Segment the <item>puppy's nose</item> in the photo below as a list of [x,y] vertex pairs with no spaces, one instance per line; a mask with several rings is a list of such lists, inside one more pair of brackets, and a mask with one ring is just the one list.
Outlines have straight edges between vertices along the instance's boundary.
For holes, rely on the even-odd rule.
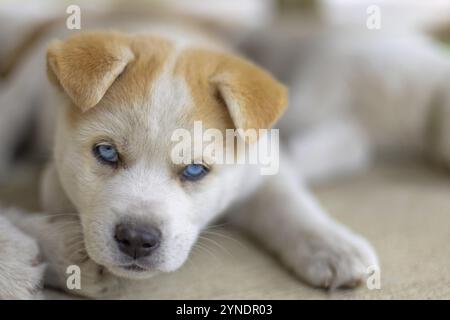
[[155,249],[159,247],[161,239],[161,234],[160,230],[152,226],[142,227],[129,224],[117,224],[115,231],[115,239],[120,250],[127,255],[135,259],[136,259],[150,255]]

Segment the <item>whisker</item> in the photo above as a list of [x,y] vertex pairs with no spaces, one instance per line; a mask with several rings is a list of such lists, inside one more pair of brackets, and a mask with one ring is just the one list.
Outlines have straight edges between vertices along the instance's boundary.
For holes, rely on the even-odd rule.
[[234,258],[230,251],[228,250],[217,242],[212,239],[206,237],[200,236],[200,238],[210,242],[211,243],[215,245],[220,249],[224,251],[224,252],[232,258]]
[[230,225],[230,222],[224,222],[224,223],[212,225],[209,225],[204,228],[204,230],[208,230],[218,228],[222,228],[226,226]]
[[228,240],[232,241],[240,246],[241,248],[248,249],[248,246],[242,242],[230,236],[218,232],[206,231],[201,232],[207,234],[208,234],[221,237]]
[[204,246],[199,243],[196,243],[196,246],[201,249],[212,257],[215,262],[217,263],[220,259],[219,259],[214,255],[213,251],[210,250],[206,245]]

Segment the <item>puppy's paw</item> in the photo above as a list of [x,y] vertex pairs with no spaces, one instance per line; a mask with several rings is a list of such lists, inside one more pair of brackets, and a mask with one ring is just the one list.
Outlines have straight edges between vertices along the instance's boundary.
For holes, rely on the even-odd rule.
[[118,278],[113,275],[104,267],[98,264],[91,259],[88,258],[87,260],[79,264],[81,275],[81,286],[80,290],[76,291],[71,290],[72,293],[86,297],[97,299],[111,299],[120,297],[120,282]]
[[2,185],[6,183],[10,177],[11,170],[11,166],[10,164],[2,153],[1,149],[0,151],[0,185]]
[[39,299],[44,275],[45,265],[41,260],[39,254],[39,248],[35,240],[18,230],[8,221],[0,216],[0,299]]
[[375,266],[378,267],[378,260],[374,250],[367,240],[340,226],[333,226],[333,227],[318,231],[316,230],[303,235],[298,246],[292,254],[285,257],[296,273],[306,282],[314,286],[330,289],[343,288],[351,288],[361,284],[369,276],[370,268]]
[[104,267],[98,264],[90,258],[85,248],[83,238],[81,226],[78,220],[69,216],[60,216],[50,222],[50,228],[59,231],[54,233],[54,241],[52,241],[52,245],[47,247],[46,256],[50,264],[46,279],[46,283],[53,287],[63,290],[70,294],[90,298],[114,298],[120,295],[119,284],[119,280],[114,276]]

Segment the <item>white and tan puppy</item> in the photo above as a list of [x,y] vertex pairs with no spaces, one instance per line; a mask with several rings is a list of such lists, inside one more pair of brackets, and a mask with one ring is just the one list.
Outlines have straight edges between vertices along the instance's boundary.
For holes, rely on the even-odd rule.
[[[273,250],[305,280],[314,285],[328,287],[352,285],[363,279],[368,266],[377,264],[376,256],[366,242],[326,217],[290,171],[287,161],[282,163],[280,174],[262,177],[258,166],[212,164],[201,178],[187,178],[185,166],[174,165],[171,156],[173,145],[170,137],[179,127],[192,131],[194,121],[201,120],[205,127],[223,130],[228,128],[257,129],[269,128],[278,120],[287,104],[285,89],[266,73],[254,65],[219,49],[196,42],[189,43],[152,35],[126,35],[111,33],[87,33],[51,45],[48,51],[48,71],[51,80],[64,91],[66,97],[60,105],[56,131],[54,169],[50,168],[47,185],[61,184],[62,190],[46,191],[51,197],[55,194],[66,195],[73,208],[60,208],[60,212],[79,211],[87,253],[91,259],[117,276],[138,278],[150,276],[157,272],[173,271],[182,265],[202,229],[228,207],[248,200],[250,205],[243,205],[235,220]],[[109,163],[100,152],[103,146],[115,149],[117,158]],[[145,248],[134,248],[133,236],[141,237]],[[280,228],[278,233],[272,230],[274,223]],[[134,251],[134,256],[127,251],[130,245]],[[46,199],[46,203],[53,203],[54,199]],[[197,159],[203,154],[193,154]]]
[[[81,226],[81,235],[87,255],[80,254],[82,264],[91,266],[93,275],[97,277],[99,268],[109,281],[115,277],[148,278],[160,272],[174,271],[183,264],[202,229],[228,209],[232,220],[256,238],[273,252],[303,280],[315,286],[330,288],[356,285],[366,278],[368,267],[378,264],[376,256],[368,242],[328,217],[301,183],[288,159],[282,154],[279,174],[262,176],[259,166],[251,165],[205,163],[198,165],[175,165],[170,157],[174,146],[170,136],[180,127],[192,131],[194,121],[202,121],[205,128],[230,129],[268,129],[278,120],[287,105],[286,89],[260,68],[203,38],[167,35],[163,32],[149,32],[145,34],[124,34],[112,32],[93,32],[75,35],[66,40],[52,43],[47,52],[48,76],[58,92],[54,107],[57,113],[53,160],[46,171],[43,186],[45,211],[57,214],[78,213]],[[39,239],[52,271],[61,274],[67,266],[60,263],[73,260],[76,254],[61,242],[49,241],[45,232],[34,230],[30,224],[25,228]],[[261,135],[259,140],[248,142],[253,150],[266,139]],[[85,295],[96,296],[100,290],[91,289]],[[202,150],[193,156],[203,161]],[[237,150],[236,158],[243,157],[243,150]],[[99,280],[95,285],[102,289],[103,283]]]

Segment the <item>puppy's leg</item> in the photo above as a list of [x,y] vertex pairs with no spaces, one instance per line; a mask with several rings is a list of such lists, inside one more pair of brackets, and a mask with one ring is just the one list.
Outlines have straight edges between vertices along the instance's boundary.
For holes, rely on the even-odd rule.
[[239,210],[234,214],[234,221],[240,226],[247,230],[257,239],[279,256],[283,262],[305,281],[314,286],[329,288],[346,287],[352,287],[364,280],[367,275],[368,267],[379,264],[374,250],[366,240],[327,216],[307,190],[299,186],[286,162],[281,164],[279,174],[268,178],[257,193]]
[[290,136],[288,142],[288,150],[291,157],[296,161],[296,170],[300,175],[304,179],[309,183],[315,183],[345,175],[364,169],[370,164],[371,152],[371,145],[365,132],[356,121],[346,118],[341,118],[324,122],[311,130]]
[[89,258],[84,246],[82,229],[77,214],[60,214],[46,215],[38,213],[18,213],[11,220],[23,230],[37,239],[41,248],[41,255],[47,266],[45,277],[45,285],[57,289],[64,291],[70,294],[93,298],[114,298],[120,296],[119,283],[119,279],[111,274],[103,267],[99,265]]
[[[70,294],[91,298],[116,298],[120,297],[120,280],[90,258],[85,249],[81,225],[76,215],[70,214],[66,215],[58,215],[53,218],[47,220],[41,227],[48,236],[38,238],[43,248],[43,254],[49,266],[45,281],[46,285],[58,288]],[[79,287],[75,286],[76,281],[73,277],[79,269]]]
[[[40,261],[39,254],[39,248],[36,241],[16,228],[11,222],[0,216],[0,299],[35,299],[40,297],[40,290],[43,282],[45,265]],[[8,210],[9,215],[14,214],[13,210]]]

